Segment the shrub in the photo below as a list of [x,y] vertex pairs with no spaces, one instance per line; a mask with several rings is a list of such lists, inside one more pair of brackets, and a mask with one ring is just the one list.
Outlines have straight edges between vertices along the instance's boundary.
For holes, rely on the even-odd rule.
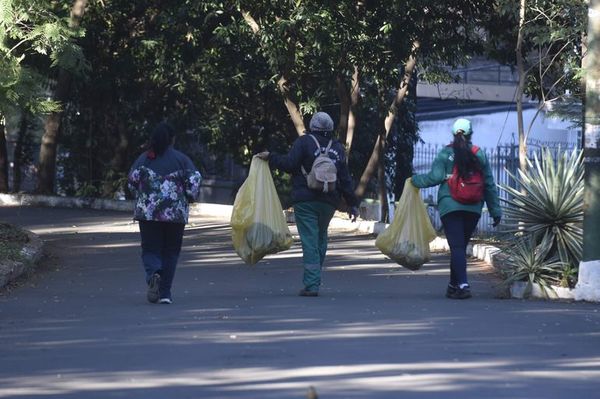
[[547,297],[548,295],[548,290],[552,290],[551,286],[559,284],[562,278],[562,272],[563,264],[558,257],[551,255],[553,244],[551,235],[546,233],[540,241],[535,234],[531,234],[525,237],[520,237],[510,249],[507,264],[509,270],[505,277],[505,284],[510,286],[513,282],[522,281],[528,282],[523,296],[527,297],[531,294],[534,284],[538,284]]
[[519,171],[518,176],[508,173],[518,183],[516,188],[501,184],[500,188],[510,194],[510,198],[503,200],[504,204],[503,209],[505,217],[504,229],[513,234],[513,239],[518,242],[531,236],[539,246],[542,236],[551,243],[545,262],[558,257],[563,269],[562,285],[575,283],[575,271],[582,257],[583,235],[583,193],[584,189],[582,151],[578,150],[562,152],[555,160],[550,149],[543,149],[539,160],[536,153],[533,162],[527,158],[528,172]]

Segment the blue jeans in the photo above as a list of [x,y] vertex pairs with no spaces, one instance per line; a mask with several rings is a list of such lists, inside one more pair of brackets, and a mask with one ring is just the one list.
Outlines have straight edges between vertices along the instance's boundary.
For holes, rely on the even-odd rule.
[[451,254],[450,271],[450,284],[456,286],[463,284],[468,284],[467,271],[466,248],[468,244],[480,218],[480,214],[474,212],[462,211],[455,211],[442,216],[441,219],[446,237],[449,245]]
[[154,221],[139,221],[142,252],[141,256],[146,276],[147,284],[154,273],[161,274],[161,281],[159,289],[160,298],[171,298],[171,288],[182,244],[183,235],[185,224],[181,223],[162,222]]

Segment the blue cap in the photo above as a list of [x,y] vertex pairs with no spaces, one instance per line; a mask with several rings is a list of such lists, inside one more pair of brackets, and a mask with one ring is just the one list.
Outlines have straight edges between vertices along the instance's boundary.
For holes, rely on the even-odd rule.
[[468,119],[460,118],[462,119],[457,119],[454,123],[452,128],[452,132],[455,136],[456,135],[458,131],[463,131],[463,135],[468,135],[472,134],[472,128],[471,123]]

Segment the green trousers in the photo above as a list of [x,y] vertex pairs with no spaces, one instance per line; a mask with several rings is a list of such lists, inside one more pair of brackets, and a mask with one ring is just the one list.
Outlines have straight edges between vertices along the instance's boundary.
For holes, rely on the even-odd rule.
[[325,258],[327,247],[327,232],[329,224],[335,212],[335,207],[328,203],[317,201],[298,202],[294,206],[294,211],[295,219],[302,246],[304,270],[303,282],[306,290],[313,291],[318,291],[321,284],[321,268]]

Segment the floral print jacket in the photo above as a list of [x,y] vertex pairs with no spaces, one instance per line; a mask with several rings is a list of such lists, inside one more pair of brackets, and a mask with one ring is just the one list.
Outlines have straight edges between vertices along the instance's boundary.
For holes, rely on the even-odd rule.
[[142,154],[131,168],[128,179],[129,188],[136,198],[134,216],[135,220],[187,223],[189,214],[189,203],[197,200],[199,196],[202,177],[188,157],[170,147],[164,154],[155,158],[146,153]]

